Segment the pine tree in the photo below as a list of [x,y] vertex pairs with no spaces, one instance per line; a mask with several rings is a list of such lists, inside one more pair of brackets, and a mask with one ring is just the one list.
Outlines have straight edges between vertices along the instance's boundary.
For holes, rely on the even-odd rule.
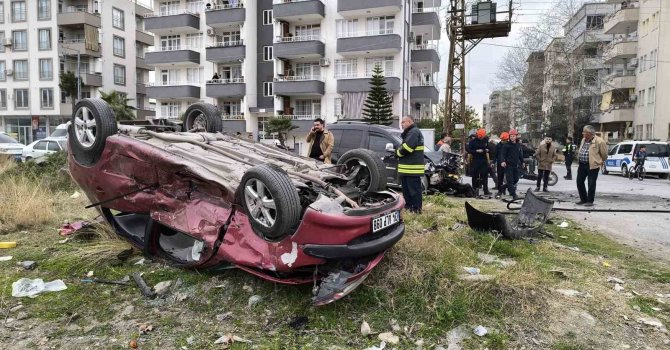
[[363,113],[364,117],[363,118],[364,121],[372,124],[389,125],[393,122],[392,117],[392,107],[393,103],[391,95],[385,87],[386,83],[383,71],[380,65],[376,65],[373,71],[373,74],[370,80],[371,89],[364,104]]

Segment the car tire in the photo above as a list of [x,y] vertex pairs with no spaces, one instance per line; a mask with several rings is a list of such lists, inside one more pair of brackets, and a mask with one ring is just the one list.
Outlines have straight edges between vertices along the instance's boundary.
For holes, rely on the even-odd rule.
[[670,174],[665,173],[663,174],[659,174],[658,177],[659,175],[659,179],[668,179],[668,175]]
[[106,138],[117,133],[117,124],[113,110],[104,100],[95,98],[87,98],[79,101],[75,106],[71,119],[71,123],[68,129],[68,137],[70,145],[70,151],[75,161],[82,166],[91,166],[97,163],[105,147]]
[[624,162],[621,167],[621,172],[623,177],[628,178],[629,176],[629,170],[626,164]]
[[361,163],[367,168],[369,181],[366,188],[361,189],[363,193],[370,193],[385,190],[387,179],[385,166],[381,158],[373,151],[365,149],[354,149],[346,152],[340,157],[337,163],[339,165],[344,165],[348,167],[351,167]]
[[554,186],[556,185],[558,181],[558,177],[556,173],[552,171],[551,170],[549,177],[548,185],[550,186]]
[[276,241],[295,232],[298,226],[302,209],[297,190],[286,172],[279,167],[267,164],[263,164],[252,167],[243,175],[238,192],[238,199],[245,211],[255,232],[265,239],[271,241]]
[[199,131],[203,131],[212,133],[221,132],[223,129],[223,123],[219,112],[214,105],[207,103],[194,103],[188,107],[184,114],[183,121],[184,123],[185,131],[190,131],[196,129]]

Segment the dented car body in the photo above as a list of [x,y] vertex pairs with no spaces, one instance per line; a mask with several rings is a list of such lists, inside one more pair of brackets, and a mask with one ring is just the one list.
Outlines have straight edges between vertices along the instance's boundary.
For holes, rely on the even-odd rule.
[[71,176],[118,234],[148,254],[165,258],[180,266],[194,268],[214,268],[231,265],[270,281],[288,284],[322,283],[315,292],[314,303],[320,305],[339,299],[358,286],[381,260],[385,252],[403,237],[405,226],[399,214],[405,202],[395,193],[384,191],[377,183],[386,179],[373,179],[375,164],[366,163],[368,150],[357,150],[354,163],[328,166],[261,144],[225,135],[219,132],[218,114],[207,104],[194,104],[186,110],[184,127],[192,132],[158,132],[156,127],[117,125],[108,106],[100,100],[84,99],[76,105],[70,130],[69,165]]

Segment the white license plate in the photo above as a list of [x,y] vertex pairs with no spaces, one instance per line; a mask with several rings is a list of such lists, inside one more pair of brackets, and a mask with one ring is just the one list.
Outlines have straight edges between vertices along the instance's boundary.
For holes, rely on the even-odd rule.
[[383,229],[393,225],[400,221],[400,211],[395,211],[373,219],[372,224],[373,232],[377,232]]
[[655,165],[651,165],[648,167],[653,168],[654,168],[654,169],[658,167]]

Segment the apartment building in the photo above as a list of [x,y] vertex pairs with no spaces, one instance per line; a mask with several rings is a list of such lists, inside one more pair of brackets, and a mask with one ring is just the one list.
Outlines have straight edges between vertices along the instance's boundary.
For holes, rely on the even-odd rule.
[[521,136],[534,144],[538,143],[543,136],[543,127],[544,115],[542,110],[545,66],[545,54],[542,50],[531,53],[527,59],[528,69],[523,79],[523,95],[525,98],[525,103],[522,107],[521,119],[518,127],[524,131]]
[[542,99],[542,111],[545,117],[545,123],[548,122],[547,118],[554,113],[561,111],[566,114],[567,105],[570,99],[568,98],[570,77],[568,64],[570,64],[569,56],[566,56],[565,39],[561,37],[552,39],[546,48],[544,53],[545,59],[543,84]]
[[482,121],[483,127],[489,134],[492,130],[491,121],[490,104],[488,103],[484,103],[482,109]]
[[226,131],[251,133],[254,138],[272,137],[264,132],[266,121],[277,116],[289,117],[298,128],[289,134],[289,146],[301,147],[305,136],[315,118],[322,117],[328,122],[344,119],[360,119],[362,107],[369,89],[369,80],[374,65],[380,65],[386,77],[386,86],[393,95],[393,111],[396,116],[411,114],[419,118],[432,117],[434,103],[438,102],[438,91],[435,83],[440,61],[435,45],[441,36],[438,12],[440,1],[392,0],[359,1],[355,0],[302,0],[214,1],[177,0],[156,2],[154,13],[145,16],[145,28],[155,34],[155,50],[146,54],[146,62],[156,68],[155,80],[147,88],[148,96],[157,100],[157,117],[178,118],[192,102],[201,101],[215,104],[220,110]]
[[[78,0],[2,0],[0,7],[0,129],[25,144],[45,137],[59,124],[68,120],[72,113],[71,99],[65,97],[59,86],[61,72],[71,71],[80,76],[81,80],[80,94],[82,98],[99,96],[99,91],[120,91],[136,101],[142,101],[137,94],[136,83],[136,23],[141,24],[143,14],[152,11],[140,2],[125,0],[92,1]],[[144,44],[137,43],[139,48],[154,42],[145,37]],[[141,77],[148,80],[148,73]],[[103,12],[110,15],[101,16]]]
[[572,100],[578,118],[582,120],[590,119],[593,124],[600,125],[601,131],[619,128],[620,123],[606,118],[601,120],[601,90],[610,85],[602,84],[609,75],[614,66],[619,67],[618,63],[605,65],[603,54],[604,49],[612,40],[612,35],[605,33],[604,26],[605,18],[615,12],[616,5],[608,3],[585,3],[564,26],[564,40],[566,55],[569,62],[567,66]]

